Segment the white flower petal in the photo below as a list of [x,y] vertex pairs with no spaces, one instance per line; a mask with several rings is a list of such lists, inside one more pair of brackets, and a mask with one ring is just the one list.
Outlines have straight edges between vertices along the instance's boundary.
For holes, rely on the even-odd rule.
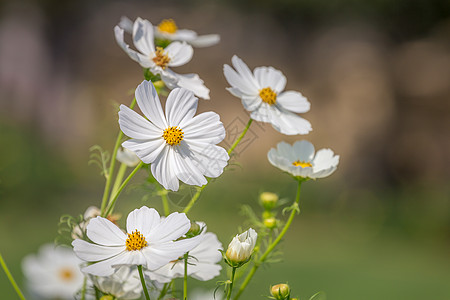
[[195,31],[186,29],[178,29],[172,36],[172,37],[174,40],[178,40],[185,41],[189,42],[197,37],[197,33]]
[[149,237],[149,233],[155,228],[159,226],[160,222],[160,215],[155,209],[144,206],[142,208],[136,209],[129,213],[126,224],[127,224],[127,232],[131,234],[133,231],[138,230],[145,238]]
[[193,157],[193,153],[188,147],[184,140],[176,149],[175,155],[174,155],[177,172],[176,173],[177,178],[189,185],[203,186],[203,185],[207,184],[207,179],[202,175],[205,173],[205,169],[199,167]]
[[204,175],[211,178],[216,178],[222,174],[224,169],[228,163],[229,157],[227,151],[223,148],[217,145],[201,143],[192,141],[189,145],[194,153],[194,158],[196,162],[197,167],[201,169]]
[[[194,116],[197,110],[198,98],[194,97],[193,92],[183,88],[175,88],[169,95],[166,102],[165,108],[165,112],[167,120],[169,126],[182,126],[183,120],[191,120]],[[181,128],[184,130],[184,127]]]
[[220,272],[222,268],[220,265],[200,262],[195,262],[195,260],[193,260],[191,265],[188,266],[188,272],[189,276],[201,281],[207,281],[212,279],[215,277],[220,275]]
[[118,255],[113,257],[93,264],[86,267],[82,268],[82,271],[96,276],[108,276],[112,275],[115,271],[115,269],[111,266],[116,265],[122,265],[127,263],[128,261],[128,256],[129,252],[128,251],[124,251]]
[[126,32],[129,34],[132,34],[133,30],[133,28],[134,22],[129,19],[128,17],[124,16],[122,16],[118,25],[121,28]]
[[209,35],[204,35],[196,37],[196,38],[189,41],[188,41],[192,46],[200,48],[201,47],[207,47],[212,46],[219,43],[220,41],[220,35],[216,34],[207,34]]
[[258,82],[254,77],[252,73],[248,67],[240,58],[235,55],[232,58],[232,62],[233,66],[237,72],[239,74],[245,85],[251,87],[253,91],[255,88],[258,92],[261,88],[265,88],[260,86]]
[[128,44],[125,43],[124,38],[124,29],[119,27],[120,26],[116,26],[115,25],[114,30],[116,41],[121,48],[128,54],[131,59],[139,63],[140,59],[137,52],[136,51],[131,49]]
[[301,93],[294,91],[287,91],[277,96],[277,104],[283,108],[284,109],[297,113],[304,113],[310,110],[310,104],[306,98]]
[[164,138],[160,137],[155,140],[143,140],[133,139],[123,142],[122,145],[123,147],[132,151],[136,153],[140,160],[147,164],[150,164],[154,162],[158,156],[163,150],[166,145]]
[[134,23],[133,30],[133,42],[135,46],[141,53],[149,56],[155,49],[153,39],[154,39],[153,32],[153,26],[148,20],[144,20],[138,17]]
[[152,174],[157,181],[166,189],[174,191],[178,191],[179,185],[178,179],[176,176],[176,166],[173,160],[173,149],[170,147],[164,147],[159,155],[151,165],[151,170]]
[[292,162],[299,160],[303,162],[311,162],[314,157],[315,149],[312,143],[309,142],[305,140],[300,140],[302,141],[296,141],[293,145],[293,146],[288,145],[291,149],[292,154],[294,155],[296,159]]
[[93,242],[101,245],[110,246],[117,246],[124,245],[126,236],[116,225],[107,219],[99,216],[90,220],[87,226],[87,235]]
[[126,251],[125,241],[123,241],[123,245],[119,246],[103,246],[90,243],[80,239],[77,239],[72,242],[72,246],[74,247],[74,251],[79,258],[83,260],[91,262],[104,260],[118,255],[125,251]]
[[304,134],[309,133],[312,129],[310,122],[292,113],[283,111],[278,111],[274,112],[272,109],[272,115],[271,122],[273,127],[278,131],[283,134],[289,135]]
[[131,109],[124,105],[120,105],[119,118],[119,124],[121,129],[123,133],[129,137],[137,139],[154,139],[162,137],[161,129],[160,129]]
[[209,94],[210,90],[204,85],[204,81],[196,74],[178,74],[172,71],[167,69],[167,73],[171,74],[171,76],[175,76],[177,80],[175,85],[173,86],[176,87],[176,86],[181,87],[187,89],[191,91],[197,96],[206,100],[210,100]]
[[255,96],[259,94],[259,87],[253,84],[247,84],[247,82],[242,79],[242,76],[228,65],[224,65],[224,74],[229,84],[234,88],[239,90],[243,93],[247,95],[253,95]]
[[269,87],[273,90],[278,94],[284,90],[286,83],[286,77],[282,73],[282,72],[272,67],[258,67],[254,69],[254,75],[259,84],[260,87],[263,88]]
[[170,59],[168,66],[173,67],[175,67],[183,65],[189,62],[192,58],[193,54],[193,50],[192,46],[189,45],[184,42],[183,43],[177,42],[172,42],[165,48],[165,52],[166,52]]
[[168,127],[166,120],[163,113],[160,100],[155,88],[151,82],[145,80],[136,88],[135,94],[136,100],[139,107],[145,116],[155,125],[159,128],[163,130]]
[[189,230],[191,225],[189,220],[184,213],[180,213],[174,212],[162,220],[158,226],[153,227],[149,235],[149,239],[148,241],[150,245],[164,243],[168,242],[173,241],[181,237]]
[[214,144],[220,143],[225,137],[226,133],[223,124],[220,120],[220,116],[216,113],[212,112],[206,112],[198,115],[180,124],[184,131],[184,139],[188,142],[194,141],[197,142],[202,142]]

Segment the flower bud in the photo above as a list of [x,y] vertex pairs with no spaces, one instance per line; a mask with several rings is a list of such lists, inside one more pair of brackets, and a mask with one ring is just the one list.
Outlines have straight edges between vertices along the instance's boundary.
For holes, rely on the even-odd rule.
[[278,200],[278,195],[274,193],[268,192],[264,192],[260,194],[260,202],[262,206],[263,206],[265,210],[269,210],[273,209],[276,205]]
[[271,294],[275,299],[280,300],[285,300],[289,299],[290,293],[290,289],[288,285],[286,284],[278,284],[271,287]]
[[262,214],[262,218],[263,220],[268,219],[274,217],[274,214],[272,212],[268,211],[264,211]]
[[105,295],[101,297],[100,300],[114,300],[114,297],[110,295]]
[[233,267],[239,267],[248,262],[253,252],[257,239],[257,235],[256,231],[251,228],[243,233],[234,237],[229,245],[227,250],[225,254],[226,258],[226,262]]
[[188,236],[192,236],[192,237],[196,236],[200,234],[202,230],[202,228],[197,222],[191,221],[191,226],[189,230],[186,235]]
[[265,226],[266,227],[270,229],[274,229],[276,227],[277,223],[276,219],[272,217],[266,219],[265,218],[263,222]]

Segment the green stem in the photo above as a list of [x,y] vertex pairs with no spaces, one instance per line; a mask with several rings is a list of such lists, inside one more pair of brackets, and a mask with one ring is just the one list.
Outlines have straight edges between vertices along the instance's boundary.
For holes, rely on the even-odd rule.
[[134,176],[137,172],[144,164],[143,162],[140,162],[136,167],[129,175],[121,185],[118,189],[114,196],[111,200],[108,205],[106,210],[102,215],[102,217],[105,217],[112,213],[113,208],[117,199],[122,191],[128,183]]
[[25,300],[25,298],[17,284],[9,270],[0,252],[0,263],[10,282],[17,294],[21,300]]
[[184,272],[183,289],[183,299],[186,300],[187,300],[187,279],[188,275],[187,271],[188,265],[188,254],[187,252],[184,256]]
[[158,193],[161,197],[164,211],[165,216],[168,216],[170,213],[170,208],[167,195],[168,193],[168,191],[162,188],[158,191]]
[[241,134],[238,138],[233,144],[228,151],[228,155],[230,155],[240,142],[243,138],[247,132],[249,128],[253,121],[253,119],[250,119],[247,124],[245,128]]
[[142,265],[138,265],[138,269],[141,282],[144,293],[146,300],[150,300],[149,292],[148,292],[145,281],[142,269]]
[[81,300],[85,300],[86,293],[87,277],[85,276],[83,280],[83,284],[81,292]]
[[193,206],[200,196],[201,192],[203,191],[206,186],[206,184],[197,190],[196,194],[192,197],[190,201],[186,207],[183,211],[183,213],[188,213],[189,211]]
[[160,296],[159,294],[158,300],[159,300],[163,299],[165,295],[166,295],[168,290],[170,286],[170,283],[165,283],[162,290],[161,291]]
[[116,178],[113,186],[111,191],[111,195],[109,201],[111,201],[111,199],[115,194],[120,186],[120,184],[121,184],[126,171],[128,166],[126,164],[122,163],[116,176]]
[[[110,166],[107,176],[107,178],[102,199],[101,206],[101,215],[104,215],[104,211],[107,203],[108,198],[112,180],[112,178],[116,162],[116,160],[117,152],[121,143],[121,141],[123,137],[123,132],[120,130],[117,137],[112,155]],[[132,110],[136,103],[136,99],[135,97],[130,105],[130,107]]]
[[[269,246],[260,258],[256,261],[255,261],[254,265],[246,277],[239,290],[235,297],[232,299],[237,300],[243,292],[250,281],[261,264],[266,260],[268,256],[278,244],[284,236],[289,228],[298,210],[293,207],[290,215],[285,225],[282,230],[278,236]],[[301,186],[302,180],[298,180],[298,186],[296,198],[293,206],[298,205],[300,197]]]
[[235,275],[236,269],[236,267],[233,267],[232,270],[231,280],[230,287],[228,293],[227,300],[229,300],[231,296],[234,282]]

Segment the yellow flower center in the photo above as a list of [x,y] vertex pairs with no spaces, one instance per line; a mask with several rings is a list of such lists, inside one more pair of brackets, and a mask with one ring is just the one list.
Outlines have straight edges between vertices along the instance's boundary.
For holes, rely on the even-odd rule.
[[295,166],[299,166],[303,168],[308,167],[312,167],[312,164],[310,162],[306,162],[298,160],[292,163]]
[[172,34],[176,32],[178,28],[174,20],[172,19],[165,19],[161,21],[158,26],[159,31],[168,33]]
[[168,144],[172,146],[177,145],[183,140],[183,132],[180,128],[176,127],[170,127],[166,129],[165,129],[162,135],[166,142]]
[[146,241],[144,236],[137,230],[136,230],[131,234],[128,233],[128,237],[126,241],[126,248],[128,251],[132,251],[139,250],[147,246],[147,241]]
[[170,59],[167,54],[164,53],[164,49],[161,47],[156,47],[155,55],[152,60],[156,65],[162,67],[160,68],[165,69],[170,61]]
[[59,277],[64,281],[71,281],[74,277],[74,273],[72,269],[68,268],[63,268],[59,270]]
[[277,96],[276,92],[271,89],[270,87],[268,87],[261,89],[259,92],[259,96],[261,97],[262,101],[270,105],[272,105],[276,103],[276,100]]

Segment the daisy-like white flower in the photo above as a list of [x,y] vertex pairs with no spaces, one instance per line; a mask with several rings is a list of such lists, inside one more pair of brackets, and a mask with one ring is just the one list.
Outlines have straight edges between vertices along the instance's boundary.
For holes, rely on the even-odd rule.
[[97,276],[111,276],[117,268],[123,265],[133,266],[140,265],[149,270],[155,270],[186,253],[199,244],[203,240],[201,236],[175,241],[184,235],[190,229],[190,222],[184,213],[173,213],[162,220],[156,210],[144,206],[133,211],[127,217],[127,234],[106,218],[98,217],[91,219],[87,227],[87,235],[93,244],[77,238],[72,243],[76,255],[83,260],[89,262],[97,262],[83,268],[82,271]]
[[119,148],[117,152],[117,153],[116,157],[119,162],[123,163],[129,167],[135,167],[140,161],[139,157],[132,151],[128,149],[123,149],[123,150]]
[[[217,34],[213,34],[203,35],[199,36],[195,31],[186,29],[179,29],[177,25],[173,19],[163,19],[158,25],[154,27],[155,37],[171,41],[184,41],[195,47],[205,47],[212,46],[220,42],[220,36]],[[120,21],[119,26],[127,32],[131,34],[133,29],[133,22],[128,18],[123,16]]]
[[315,148],[311,143],[305,140],[295,142],[293,145],[281,141],[277,146],[277,148],[272,148],[268,153],[268,159],[271,164],[280,169],[291,174],[296,177],[316,179],[326,177],[332,174],[336,169],[339,162],[339,156],[334,154],[331,149],[322,149],[315,153]]
[[128,266],[121,266],[113,275],[109,276],[92,276],[92,281],[94,284],[102,293],[113,296],[118,299],[136,299],[141,297],[142,291],[142,287],[138,272],[136,268],[132,268]]
[[[207,281],[219,275],[222,268],[218,263],[222,260],[222,256],[219,250],[222,250],[222,245],[215,234],[210,232],[206,232],[206,226],[202,223],[199,222],[200,227],[204,228],[201,234],[203,237],[203,242],[190,251],[189,252],[187,275],[201,281]],[[184,259],[178,259],[180,260],[173,261],[159,269],[154,271],[148,272],[147,275],[153,280],[164,283],[170,282],[173,278],[179,278],[184,276]]]
[[32,293],[45,299],[74,299],[74,296],[83,284],[84,276],[80,270],[79,266],[81,261],[75,254],[72,249],[60,247],[51,244],[47,244],[40,247],[39,253],[26,256],[22,262],[22,268],[28,285]]
[[121,130],[132,139],[124,142],[122,146],[134,152],[145,164],[151,164],[151,171],[156,180],[167,189],[178,191],[180,180],[189,185],[201,186],[207,183],[205,176],[215,178],[221,175],[228,161],[229,157],[225,149],[215,145],[225,138],[225,130],[218,114],[211,112],[205,112],[194,117],[197,107],[198,100],[190,90],[175,88],[169,95],[166,102],[164,114],[158,95],[152,83],[144,80],[137,88],[135,94],[137,104],[147,119],[141,116],[126,106],[120,105],[119,122]]
[[193,53],[193,48],[185,42],[173,42],[165,48],[159,47],[155,47],[154,40],[154,32],[153,25],[147,20],[137,18],[133,25],[132,39],[137,51],[130,48],[124,41],[124,35],[125,29],[129,30],[129,24],[123,21],[114,28],[116,40],[120,47],[135,61],[145,68],[149,68],[153,74],[159,74],[168,88],[173,89],[177,87],[182,87],[192,91],[199,97],[209,100],[209,89],[205,87],[204,83],[197,74],[177,74],[169,68],[176,67],[186,64],[191,60]]
[[277,70],[272,67],[256,67],[252,73],[246,64],[237,56],[233,56],[232,61],[234,69],[228,65],[224,65],[224,74],[231,87],[226,89],[232,94],[241,99],[243,106],[247,111],[251,112],[250,116],[253,120],[269,123],[278,131],[287,135],[306,134],[312,130],[311,124],[307,121],[294,113],[304,113],[310,110],[310,104],[306,98],[300,93],[295,91],[287,91],[283,92],[286,84],[286,78],[281,71]]

